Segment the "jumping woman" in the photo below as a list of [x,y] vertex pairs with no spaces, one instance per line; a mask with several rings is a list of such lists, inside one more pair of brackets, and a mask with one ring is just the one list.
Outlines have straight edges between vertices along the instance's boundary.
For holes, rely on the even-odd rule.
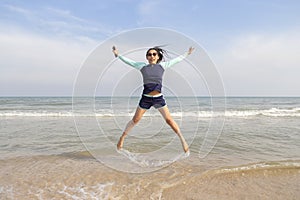
[[167,52],[159,47],[154,47],[147,50],[146,54],[146,58],[148,61],[148,63],[142,62],[136,62],[123,56],[119,55],[118,51],[113,45],[113,54],[125,63],[137,69],[142,73],[144,86],[143,93],[138,106],[135,113],[133,117],[127,124],[123,133],[118,142],[117,147],[118,150],[122,149],[125,138],[129,132],[140,120],[145,112],[152,106],[157,109],[161,114],[165,120],[168,125],[173,129],[180,139],[184,152],[188,152],[189,148],[177,124],[171,116],[162,93],[162,80],[165,69],[166,69],[181,61],[193,52],[194,48],[192,47],[189,48],[188,52],[178,57],[166,62],[162,62],[165,53]]

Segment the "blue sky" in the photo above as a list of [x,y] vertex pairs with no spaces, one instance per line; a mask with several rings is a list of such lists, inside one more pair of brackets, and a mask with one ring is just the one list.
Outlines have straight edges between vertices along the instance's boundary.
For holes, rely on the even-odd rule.
[[142,1],[128,0],[108,0],[101,1],[89,0],[85,1],[73,0],[50,0],[46,1],[30,0],[23,1],[13,0],[0,0],[0,96],[52,96],[72,96],[73,84],[81,64],[84,60],[95,47],[105,40],[124,31],[144,27],[159,27],[175,30],[188,36],[198,42],[207,52],[216,65],[223,80],[226,94],[230,96],[300,96],[300,81],[298,77],[300,73],[300,1],[266,0],[241,0],[207,1],[201,0],[185,1],[163,0]]

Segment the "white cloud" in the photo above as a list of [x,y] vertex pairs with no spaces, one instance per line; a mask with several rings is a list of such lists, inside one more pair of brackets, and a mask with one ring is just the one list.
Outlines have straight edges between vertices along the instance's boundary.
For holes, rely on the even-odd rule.
[[235,43],[231,50],[231,56],[241,61],[253,62],[261,65],[265,63],[265,66],[261,67],[280,66],[287,65],[291,67],[300,61],[300,57],[297,55],[299,52],[300,37],[296,37],[292,35],[271,36],[265,35],[251,35],[244,38],[238,39]]
[[221,71],[225,84],[226,89],[229,95],[267,95],[280,96],[285,95],[300,96],[300,90],[298,86],[300,85],[300,80],[298,77],[300,73],[299,65],[300,61],[299,52],[300,54],[300,33],[297,31],[289,31],[279,34],[250,34],[238,37],[231,41],[227,49],[222,49],[223,52],[218,51],[219,55],[217,59],[217,64]]
[[[73,15],[71,11],[53,8],[45,7],[38,9],[32,10],[12,5],[6,5],[2,7],[8,11],[5,16],[11,16],[0,21],[0,45],[0,95],[71,95],[75,79],[80,66],[89,53],[98,45],[100,41],[108,35],[112,35],[113,29],[105,25],[93,22]],[[19,21],[20,15],[23,20]]]
[[[14,91],[23,92],[22,95],[44,95],[49,94],[49,89],[54,96],[60,90],[67,92],[65,95],[70,95],[72,91],[72,86],[80,66],[91,50],[96,46],[97,42],[90,39],[88,43],[86,38],[84,43],[79,40],[50,38],[15,29],[16,30],[0,34],[0,95],[19,95],[14,93]],[[43,85],[46,89],[41,91],[37,89]],[[31,93],[28,91],[38,91],[38,93]]]
[[9,10],[16,13],[22,14],[24,16],[31,17],[33,15],[32,11],[31,11],[27,9],[23,8],[13,5],[5,4],[7,5],[2,6]]
[[142,0],[137,6],[138,21],[137,22],[140,26],[148,24],[148,23],[153,24],[159,25],[164,16],[168,11],[169,10],[163,8],[166,8],[168,5],[168,1],[152,0],[153,1]]
[[157,0],[154,0],[150,1],[141,1],[139,5],[138,6],[138,10],[139,14],[144,15],[154,15],[160,13],[158,12],[154,12],[157,11],[160,7],[160,3],[162,2]]
[[[18,15],[20,15],[26,19],[26,22],[22,21],[22,27],[27,24],[34,28],[32,31],[40,31],[46,34],[52,34],[59,35],[63,37],[73,37],[88,35],[96,39],[98,39],[104,36],[106,37],[110,35],[116,31],[109,25],[97,22],[95,22],[79,17],[75,15],[70,11],[56,8],[52,7],[42,7],[38,9],[32,10],[17,6],[8,4],[3,7],[9,11],[12,19],[13,19]],[[19,23],[16,21],[9,20],[3,23],[9,24],[14,23]],[[14,24],[17,26],[19,24]]]
[[88,23],[88,21],[82,18],[76,16],[71,13],[72,12],[68,10],[64,10],[56,8],[50,7],[48,7],[45,9],[52,13],[58,15],[56,16],[60,16],[66,19],[72,20],[80,22]]

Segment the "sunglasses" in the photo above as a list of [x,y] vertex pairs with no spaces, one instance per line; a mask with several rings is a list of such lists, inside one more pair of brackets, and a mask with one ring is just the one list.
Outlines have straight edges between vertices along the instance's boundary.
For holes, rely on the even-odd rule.
[[158,54],[156,53],[149,53],[146,55],[150,57],[151,56],[156,56]]

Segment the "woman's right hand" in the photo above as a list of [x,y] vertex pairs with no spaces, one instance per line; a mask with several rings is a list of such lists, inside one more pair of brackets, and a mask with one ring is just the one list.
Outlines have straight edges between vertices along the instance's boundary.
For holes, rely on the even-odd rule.
[[115,58],[116,57],[118,57],[118,51],[114,45],[112,48]]
[[188,55],[189,55],[193,52],[195,48],[194,47],[190,47],[188,51]]

